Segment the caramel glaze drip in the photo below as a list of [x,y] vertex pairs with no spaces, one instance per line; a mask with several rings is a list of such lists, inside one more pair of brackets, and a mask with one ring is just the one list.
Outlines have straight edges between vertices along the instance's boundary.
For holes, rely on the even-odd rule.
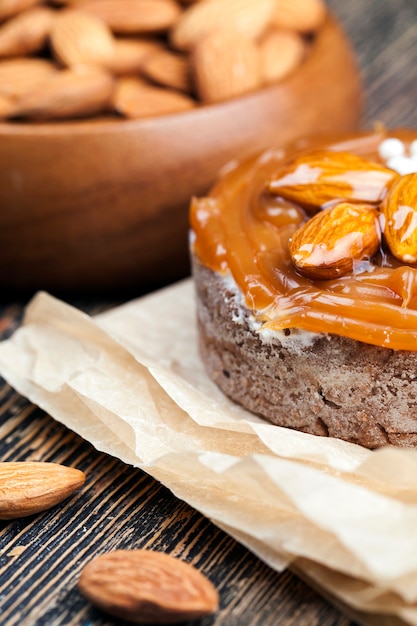
[[[417,268],[402,264],[391,256],[382,246],[377,255],[369,261],[356,262],[351,275],[325,281],[314,281],[298,274],[289,258],[288,241],[292,233],[309,218],[301,208],[269,193],[264,184],[295,151],[310,148],[310,143],[299,143],[289,152],[279,150],[267,152],[244,163],[232,165],[222,175],[208,197],[193,200],[191,207],[191,228],[195,235],[194,252],[204,265],[225,275],[230,273],[245,296],[246,304],[264,327],[274,330],[294,328],[340,335],[374,345],[396,349],[417,350]],[[350,139],[319,146],[326,149],[350,151],[380,163],[377,151],[379,143],[388,136],[398,137],[408,146],[414,137],[406,131],[399,131],[388,134],[384,131],[359,135]]]

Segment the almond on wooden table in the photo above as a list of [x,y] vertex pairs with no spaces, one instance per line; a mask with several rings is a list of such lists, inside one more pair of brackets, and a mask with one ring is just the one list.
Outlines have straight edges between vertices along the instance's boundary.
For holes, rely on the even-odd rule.
[[185,11],[171,32],[170,39],[173,46],[181,50],[190,50],[207,34],[220,29],[228,29],[236,31],[250,39],[255,39],[260,36],[271,22],[275,7],[276,0],[201,0]]
[[77,10],[63,10],[54,21],[50,36],[51,45],[55,56],[65,65],[69,67],[86,64],[105,65],[109,63],[114,53],[114,38],[108,26],[96,17]]
[[117,550],[97,557],[83,568],[78,585],[81,592],[89,601],[110,615],[136,623],[159,624],[169,624],[199,619],[212,614],[218,609],[219,601],[218,592],[210,581],[192,565],[164,553],[150,550]]
[[92,67],[84,68],[63,70],[39,84],[31,91],[23,95],[16,104],[14,116],[37,120],[63,119],[74,117],[81,117],[105,112],[109,106],[114,86],[114,78],[108,73]]
[[204,37],[195,47],[192,56],[192,67],[198,96],[203,103],[213,103],[229,99],[244,94],[257,88],[262,84],[259,51],[255,43],[236,31],[224,30],[217,30]]
[[304,40],[298,33],[288,30],[270,30],[259,42],[261,71],[263,82],[268,84],[280,81],[297,69],[302,62],[305,54],[306,48]]
[[135,119],[146,117],[156,116],[182,112],[189,110],[195,107],[194,100],[185,95],[172,90],[152,86],[139,78],[135,77],[123,77],[117,82],[113,97],[113,106],[116,111],[128,118]]
[[174,0],[87,0],[81,5],[82,10],[95,15],[107,23],[113,32],[117,34],[137,34],[156,33],[166,31],[174,25],[181,14],[181,9],[178,3]]
[[18,518],[34,514],[52,507],[70,496],[77,490],[81,488],[85,481],[85,474],[79,470],[54,463],[40,462],[1,462],[0,467],[0,519],[5,520]]
[[24,56],[28,54],[34,53],[42,49],[46,43],[54,18],[55,12],[46,7],[35,7],[24,12],[0,25],[0,57]]

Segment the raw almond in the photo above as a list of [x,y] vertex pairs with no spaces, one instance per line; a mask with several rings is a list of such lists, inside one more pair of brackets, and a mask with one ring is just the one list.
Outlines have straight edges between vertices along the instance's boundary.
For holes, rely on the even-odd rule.
[[276,0],[202,0],[193,5],[184,12],[171,33],[171,42],[174,47],[181,50],[190,50],[206,35],[220,29],[231,29],[250,39],[256,39],[265,31],[273,16]]
[[76,10],[67,10],[61,12],[54,22],[50,37],[53,52],[57,59],[67,67],[72,67],[85,64],[101,65],[107,66],[114,54],[114,40],[110,29],[98,18]]
[[23,56],[36,52],[42,49],[46,43],[53,22],[54,12],[46,7],[35,7],[9,20],[0,27],[0,57]]
[[4,520],[18,518],[34,514],[47,509],[57,504],[71,495],[85,483],[85,474],[79,470],[54,463],[38,462],[1,462],[0,467],[0,519]]
[[60,7],[64,5],[68,6],[72,6],[81,4],[86,1],[84,0],[49,0],[50,4],[56,5]]
[[156,40],[135,38],[119,38],[114,41],[113,55],[107,65],[108,69],[118,76],[139,73],[143,66],[145,60],[151,55],[165,49],[162,43]]
[[192,93],[193,87],[189,57],[166,50],[162,50],[148,56],[145,60],[142,66],[142,74],[151,80],[163,86],[169,87],[187,93]]
[[15,108],[15,105],[13,99],[4,95],[0,94],[0,120],[5,119],[12,116],[14,112]]
[[114,33],[121,34],[138,34],[155,33],[167,31],[175,24],[181,14],[181,10],[178,4],[173,0],[90,0],[82,4],[82,10],[91,13],[103,20],[111,29]]
[[57,68],[50,62],[46,60],[34,58],[17,58],[0,62],[0,94],[10,98],[17,98],[33,90],[35,86],[58,73]]
[[260,49],[260,56],[261,70],[263,82],[268,84],[280,81],[293,72],[298,68],[302,61],[304,56],[306,47],[303,39],[300,35],[293,31],[287,30],[270,30],[262,39],[259,45]]
[[327,12],[326,6],[323,0],[276,0],[276,8],[273,19],[273,25],[280,28],[294,30],[303,33],[313,32],[319,29],[325,20]]
[[330,202],[341,200],[364,203],[379,204],[385,196],[389,187],[398,176],[395,171],[356,155],[346,152],[336,152],[320,150],[302,155],[284,166],[268,181],[267,186],[270,192],[293,202],[309,210],[317,210]]
[[135,77],[121,78],[117,83],[113,99],[113,105],[114,109],[125,117],[134,119],[171,114],[191,110],[195,105],[195,101],[184,95],[172,90],[151,86],[144,81]]
[[90,0],[49,0],[49,4],[55,5],[59,8],[68,8],[77,9],[81,8],[82,5],[89,1]]
[[381,221],[385,238],[393,255],[401,261],[413,264],[417,262],[417,173],[412,173],[398,178],[391,187],[381,207],[383,217]]
[[212,103],[230,99],[242,95],[259,87],[261,83],[261,77],[259,53],[257,46],[253,42],[237,32],[227,30],[219,30],[211,33],[205,37],[196,45],[192,57],[192,65],[198,96],[203,103]]
[[219,602],[218,592],[207,578],[190,564],[164,553],[150,550],[117,550],[97,557],[83,568],[78,584],[81,593],[92,603],[107,613],[117,618],[139,623],[156,624],[169,624],[199,619],[212,614],[217,610]]
[[289,243],[290,254],[294,265],[300,273],[309,278],[316,280],[331,280],[351,272],[353,268],[354,261],[367,259],[374,255],[380,246],[380,233],[377,208],[371,206],[360,204],[340,203],[318,213],[314,216],[295,232]]
[[16,104],[15,117],[22,117],[37,120],[45,120],[75,118],[101,113],[107,110],[112,96],[114,81],[110,74],[93,68],[86,68],[77,70],[63,70],[39,84],[30,92],[21,97]]
[[0,5],[0,22],[10,18],[19,14],[33,6],[43,3],[43,0],[1,0]]

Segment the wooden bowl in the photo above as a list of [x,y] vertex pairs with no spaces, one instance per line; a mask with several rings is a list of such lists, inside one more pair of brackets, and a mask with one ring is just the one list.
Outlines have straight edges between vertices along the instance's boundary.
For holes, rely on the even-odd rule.
[[357,127],[361,106],[358,72],[350,46],[339,24],[331,16],[316,39],[311,53],[299,70],[282,83],[232,101],[198,108],[190,112],[144,120],[96,120],[39,124],[1,123],[0,131],[0,287],[11,289],[90,292],[126,288],[141,291],[170,282],[189,274],[187,237],[189,200],[192,196],[205,193],[224,164],[270,146],[277,146],[310,133],[348,131]]

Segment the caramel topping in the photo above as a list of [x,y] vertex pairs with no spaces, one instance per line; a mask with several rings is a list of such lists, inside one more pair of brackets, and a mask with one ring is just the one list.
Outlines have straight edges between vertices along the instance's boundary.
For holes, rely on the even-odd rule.
[[[316,280],[302,275],[293,264],[289,250],[289,241],[295,232],[310,219],[301,204],[288,197],[284,199],[276,188],[272,192],[267,183],[277,179],[277,173],[295,158],[282,150],[269,152],[229,169],[220,179],[207,198],[193,199],[191,210],[191,228],[195,234],[194,251],[205,265],[224,274],[230,273],[245,297],[246,304],[264,327],[274,330],[296,327],[307,331],[333,333],[371,344],[394,349],[417,350],[417,268],[394,257],[383,242],[374,257],[352,261],[352,273],[329,280]],[[378,146],[387,135],[371,133],[330,145],[321,145],[320,149],[352,152],[378,165],[374,171],[383,172],[385,164],[378,155]],[[404,131],[398,131],[391,136],[399,137],[407,148],[414,137]],[[388,193],[389,183],[388,178],[381,197]]]
[[318,210],[336,198],[360,203],[379,204],[385,197],[387,188],[399,176],[396,172],[379,164],[345,151],[337,152],[322,150],[307,153],[300,156],[286,166],[280,168],[267,184],[269,190],[273,193],[295,202],[307,209]]

